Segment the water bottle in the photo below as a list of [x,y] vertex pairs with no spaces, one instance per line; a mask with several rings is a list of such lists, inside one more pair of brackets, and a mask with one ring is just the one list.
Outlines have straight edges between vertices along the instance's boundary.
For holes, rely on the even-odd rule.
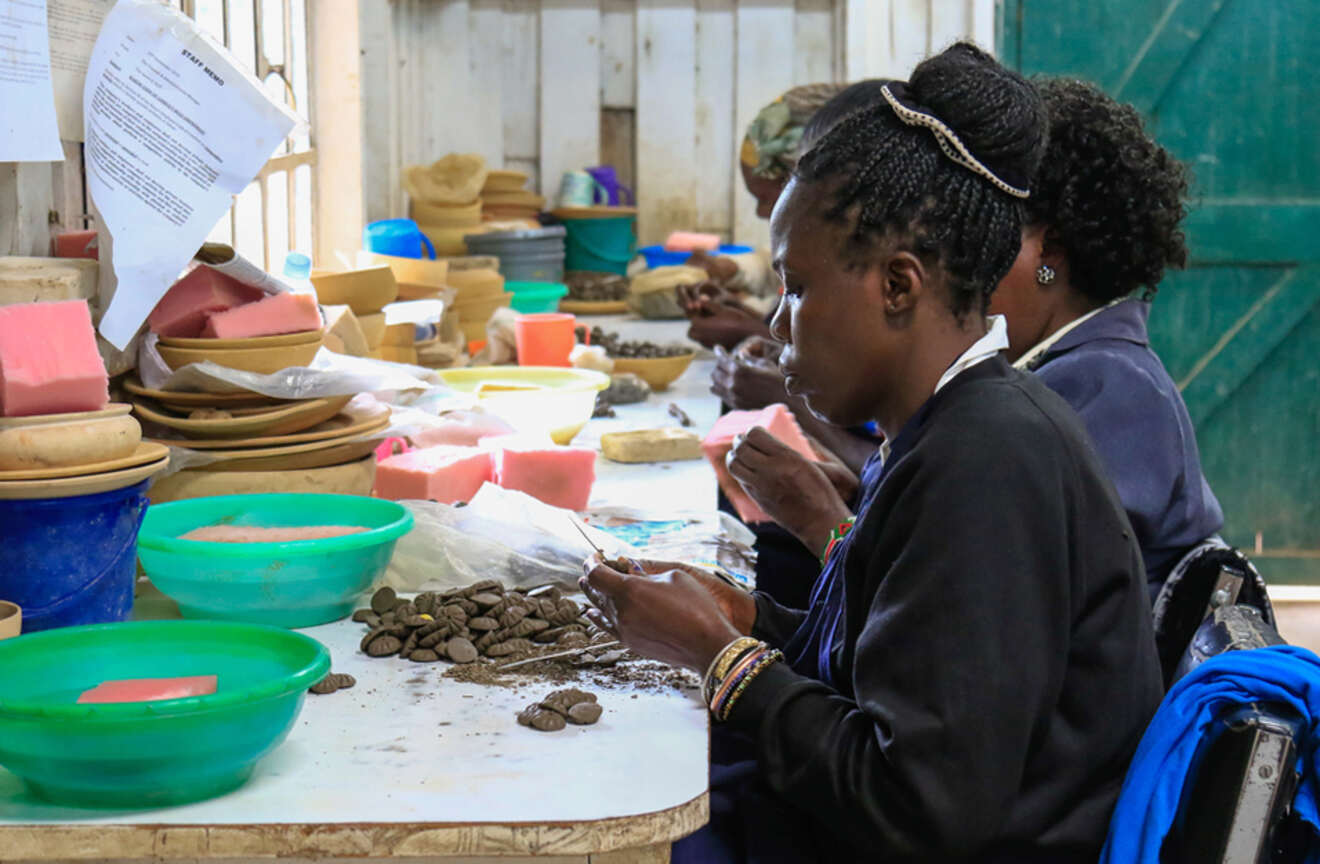
[[315,296],[316,292],[310,280],[311,260],[307,255],[297,252],[289,252],[286,256],[283,268],[283,281],[291,287],[294,293]]

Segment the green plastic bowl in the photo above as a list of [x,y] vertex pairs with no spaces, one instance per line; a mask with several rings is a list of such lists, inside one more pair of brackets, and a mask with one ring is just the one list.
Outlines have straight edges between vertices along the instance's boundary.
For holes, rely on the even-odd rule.
[[[330,655],[320,643],[304,635],[277,628],[229,622],[148,621],[60,628],[0,642],[0,764],[24,780],[36,795],[66,806],[133,808],[166,806],[209,798],[238,788],[251,774],[256,762],[285,739],[299,712],[307,689],[330,669]],[[83,691],[108,680],[199,675],[218,675],[215,695],[142,703],[76,704]]]
[[569,292],[566,284],[551,282],[505,282],[505,290],[514,293],[510,304],[514,311],[524,314],[548,313],[557,311],[561,300]]
[[[358,496],[319,494],[254,494],[204,497],[149,506],[138,539],[138,553],[143,568],[157,588],[177,602],[184,617],[242,621],[296,628],[331,622],[351,614],[357,600],[387,568],[397,539],[412,528],[413,516],[396,502]],[[178,539],[181,535],[199,527],[219,524],[272,527],[324,525],[355,525],[369,528],[366,532],[338,537],[282,543],[217,543]]]

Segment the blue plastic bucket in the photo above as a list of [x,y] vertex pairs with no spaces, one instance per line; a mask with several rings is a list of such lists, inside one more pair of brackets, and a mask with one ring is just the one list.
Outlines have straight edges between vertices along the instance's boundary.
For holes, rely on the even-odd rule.
[[[641,248],[637,251],[644,256],[650,269],[666,266],[675,266],[685,264],[693,253],[689,251],[666,251],[662,245],[656,245]],[[711,255],[728,255],[749,253],[753,251],[752,247],[726,244],[721,246]]]
[[565,218],[560,220],[567,231],[564,269],[568,271],[589,271],[625,274],[629,263],[635,254],[634,215],[620,217],[575,219]]
[[0,597],[22,606],[24,632],[33,632],[63,626],[123,621],[132,608],[138,531],[149,502],[144,493],[149,483],[145,481],[125,488],[83,496],[22,500],[0,500]]

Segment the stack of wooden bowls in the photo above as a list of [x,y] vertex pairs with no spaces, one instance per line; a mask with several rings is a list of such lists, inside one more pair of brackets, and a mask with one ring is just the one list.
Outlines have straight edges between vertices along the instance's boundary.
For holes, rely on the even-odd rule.
[[475,256],[449,259],[448,285],[455,290],[457,294],[454,305],[464,337],[469,343],[486,339],[486,325],[497,309],[509,306],[513,298],[513,294],[504,290],[505,280],[498,270],[499,260],[492,257]]
[[311,363],[322,344],[323,335],[320,329],[287,334],[237,339],[161,337],[157,347],[161,357],[172,370],[194,363],[209,361],[224,367],[261,374],[270,374],[291,367],[304,367]]
[[377,353],[384,343],[386,326],[383,308],[400,297],[400,288],[391,266],[378,263],[343,271],[313,270],[311,279],[321,306],[346,305],[350,307],[361,329],[371,356],[380,357]]
[[528,227],[540,227],[539,215],[546,205],[546,199],[525,188],[529,178],[526,173],[508,170],[489,171],[481,193],[481,218],[487,222],[523,222]]
[[0,500],[58,498],[112,491],[137,484],[164,470],[170,454],[165,446],[143,441],[140,424],[130,415],[131,405],[112,403],[101,411],[0,418]]
[[464,236],[480,229],[483,207],[480,195],[488,177],[485,159],[475,154],[451,154],[428,166],[410,166],[404,173],[404,185],[410,197],[410,216],[434,246],[437,255],[465,255]]
[[130,378],[123,385],[134,398],[132,410],[149,428],[148,443],[204,452],[212,461],[161,478],[148,493],[154,502],[211,495],[259,492],[317,492],[347,494],[369,494],[375,478],[374,449],[389,422],[388,410],[365,417],[344,413],[351,396],[281,401],[249,390],[222,394],[153,390]]

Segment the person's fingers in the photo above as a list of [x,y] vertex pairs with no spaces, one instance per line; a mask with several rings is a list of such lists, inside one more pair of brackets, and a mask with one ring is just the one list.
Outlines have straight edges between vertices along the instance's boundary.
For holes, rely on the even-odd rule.
[[592,608],[586,611],[587,618],[598,627],[616,637],[618,637],[618,629],[617,622],[610,620],[607,616],[597,609]]
[[750,429],[742,435],[738,443],[746,452],[749,459],[754,459],[759,461],[783,458],[790,454],[797,453],[775,437],[765,429],[758,426]]
[[585,578],[587,583],[592,589],[609,596],[614,596],[620,593],[626,585],[628,576],[616,570],[604,563],[599,563],[587,570]]

